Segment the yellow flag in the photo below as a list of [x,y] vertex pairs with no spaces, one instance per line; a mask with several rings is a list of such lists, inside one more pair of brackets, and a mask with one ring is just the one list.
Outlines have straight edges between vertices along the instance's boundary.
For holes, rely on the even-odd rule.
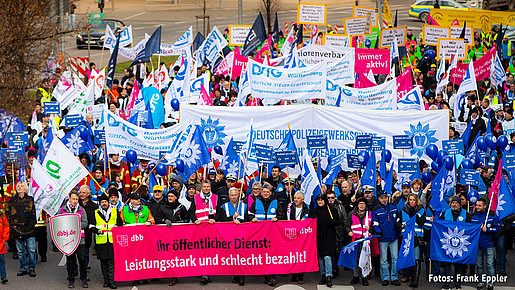
[[389,24],[393,25],[393,14],[391,11],[387,2],[387,0],[384,0],[383,15],[383,20],[387,22]]

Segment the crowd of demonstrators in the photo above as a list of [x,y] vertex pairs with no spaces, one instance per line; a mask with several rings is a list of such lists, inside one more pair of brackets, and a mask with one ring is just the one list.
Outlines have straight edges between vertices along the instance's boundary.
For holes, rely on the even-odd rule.
[[[401,182],[388,194],[380,177],[376,186],[360,185],[361,171],[340,171],[334,181],[322,186],[322,194],[305,201],[305,194],[300,189],[300,177],[287,175],[279,166],[273,166],[270,173],[262,169],[247,183],[241,184],[234,173],[225,172],[220,168],[202,168],[184,180],[175,169],[166,176],[158,177],[155,185],[150,185],[151,168],[148,160],[141,159],[132,165],[117,154],[106,154],[104,146],[97,145],[94,150],[82,152],[78,158],[91,174],[82,180],[63,205],[62,213],[78,213],[81,217],[81,238],[79,246],[67,259],[67,276],[70,288],[75,287],[75,277],[79,276],[83,288],[88,286],[87,272],[90,267],[90,257],[94,252],[100,261],[104,287],[117,288],[114,278],[113,227],[134,224],[154,225],[159,224],[170,227],[174,223],[198,224],[205,222],[212,224],[219,222],[256,223],[267,221],[317,219],[317,252],[321,279],[319,283],[331,287],[341,271],[337,264],[341,249],[353,241],[373,235],[380,235],[371,241],[373,275],[364,276],[357,260],[350,283],[368,286],[371,276],[376,276],[384,286],[399,286],[403,282],[410,282],[409,287],[418,287],[420,279],[428,279],[430,274],[450,274],[453,266],[455,275],[470,272],[506,275],[506,251],[513,248],[512,215],[500,220],[488,211],[489,197],[482,196],[475,206],[467,202],[467,189],[456,185],[456,195],[449,200],[450,208],[437,216],[431,205],[431,184],[419,179]],[[449,139],[459,139],[465,126],[458,127],[459,123],[470,123],[470,138],[464,141],[468,148],[474,141],[476,136],[491,132],[498,137],[508,130],[515,130],[515,120],[513,114],[515,103],[514,61],[510,62],[515,49],[510,41],[502,39],[503,66],[508,73],[506,81],[493,87],[488,79],[479,83],[480,90],[467,92],[462,105],[456,104],[456,91],[459,86],[451,82],[441,92],[437,92],[437,69],[440,65],[429,46],[423,46],[408,29],[405,55],[400,57],[398,68],[413,68],[413,84],[422,88],[426,110],[449,109],[450,118]],[[53,125],[63,135],[70,130],[63,125],[59,118],[44,112],[43,103],[54,100],[52,92],[60,77],[60,70],[52,78],[43,80],[36,93],[39,102],[35,107],[28,126],[30,148],[27,152],[27,168],[5,164],[5,173],[0,179],[0,274],[2,283],[7,283],[4,261],[5,246],[21,264],[18,276],[36,277],[36,262],[39,254],[41,263],[47,261],[47,214],[43,212],[37,221],[33,198],[27,194],[28,184],[21,181],[20,175],[24,168],[27,181],[30,181],[30,167]],[[435,218],[464,222],[480,223],[486,219],[488,226],[482,228],[477,264],[468,266],[429,260],[431,226]],[[121,80],[114,80],[112,89],[103,91],[102,96],[95,101],[99,105],[107,102],[109,111],[125,119],[129,98],[136,84],[140,87],[147,73],[139,66],[133,71],[127,67]],[[213,74],[206,65],[197,68],[197,76],[208,74],[210,81],[209,96],[214,106],[233,106],[237,97],[239,78]],[[400,237],[408,220],[415,216],[416,221],[415,230],[415,266],[397,273],[396,265],[399,251]],[[478,61],[495,43],[498,31],[494,28],[491,32],[475,34],[475,46],[470,48],[469,61]],[[496,170],[485,164],[479,168],[487,193],[492,185]],[[250,106],[263,106],[262,100],[247,95],[245,105]],[[279,283],[277,275],[266,275],[263,280],[271,287]],[[90,127],[97,128],[100,122],[88,113],[84,118]],[[291,282],[304,283],[304,273],[293,273]],[[231,282],[245,286],[245,276],[234,276]],[[207,286],[211,281],[210,276],[201,276],[200,283]],[[420,170],[437,174],[421,161]],[[90,63],[86,81],[96,68],[95,63]],[[511,133],[510,151],[515,148],[515,133]],[[492,289],[493,285],[480,282],[478,288]],[[321,162],[315,157],[312,161],[315,172]],[[269,55],[280,54],[280,47],[273,47]],[[175,277],[170,277],[170,287],[180,282]],[[172,80],[180,67],[174,67],[170,76]],[[291,105],[291,101],[281,101],[274,105]],[[132,281],[133,286],[150,281]],[[386,76],[375,76],[379,84]],[[284,36],[280,33],[279,46],[284,42]],[[454,287],[460,290],[461,284],[455,280]],[[397,184],[397,175],[393,174],[393,184]],[[443,288],[450,289],[450,282],[446,282]],[[168,127],[174,124],[164,123],[160,127]],[[321,169],[323,178],[328,174]]]

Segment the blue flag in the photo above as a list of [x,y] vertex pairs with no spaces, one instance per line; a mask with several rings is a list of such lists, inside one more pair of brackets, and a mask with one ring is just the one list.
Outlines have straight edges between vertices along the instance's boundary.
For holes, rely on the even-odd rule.
[[[465,155],[464,158],[470,158],[474,155],[477,155],[478,151],[477,140],[480,135],[481,131],[480,133],[479,131],[474,140],[470,146],[467,150]],[[465,149],[468,145],[468,138],[467,141],[465,141],[463,142]]]
[[515,199],[509,187],[505,178],[501,176],[501,181],[499,191],[497,203],[496,214],[500,220],[509,215],[515,213]]
[[367,185],[371,185],[374,189],[374,197],[376,194],[376,183],[377,179],[376,166],[376,161],[375,154],[376,153],[372,152],[368,160],[361,179],[361,184],[362,186]]
[[386,180],[387,176],[386,162],[385,159],[384,154],[381,154],[380,166],[379,167],[380,176],[382,180]]
[[360,245],[363,242],[380,236],[376,235],[374,236],[373,236],[357,240],[349,244],[342,249],[340,255],[338,262],[338,266],[343,266],[347,268],[353,269],[356,267]]
[[205,37],[199,32],[198,32],[193,42],[192,47],[192,51],[197,51],[200,47],[204,41],[205,39]]
[[260,12],[246,38],[241,54],[247,57],[257,49],[267,38],[263,18]]
[[343,153],[342,153],[338,155],[330,155],[330,159],[331,161],[326,170],[328,173],[327,175],[322,181],[323,184],[332,184],[332,182],[336,179],[338,174],[341,170],[341,169],[340,165],[345,161],[346,157],[347,156]]
[[42,163],[45,158],[46,154],[49,149],[54,137],[53,134],[52,125],[52,121],[51,121],[48,127],[49,129],[47,133],[46,137],[42,136],[39,138],[38,143],[38,149],[37,158],[40,163]]
[[183,160],[184,164],[183,178],[189,179],[192,174],[202,166],[211,162],[211,157],[207,147],[204,139],[198,125],[197,125],[194,132],[190,136],[189,140],[186,141],[188,145],[184,149],[181,153],[181,159]]
[[136,64],[141,63],[150,62],[151,56],[160,52],[161,38],[161,27],[160,25],[153,33],[146,43],[144,49],[138,53],[138,54],[130,65],[130,67],[131,67]]
[[16,115],[11,112],[1,109],[0,110],[0,138],[4,139],[4,133],[11,132],[19,132],[24,131],[26,127],[20,120]]
[[387,177],[385,181],[384,189],[388,194],[390,196],[392,195],[393,177],[394,167],[394,163],[392,160],[392,165],[387,175]]
[[432,225],[431,234],[430,255],[430,259],[438,261],[465,264],[475,264],[478,251],[481,228],[481,224],[474,223],[458,222],[435,219]]
[[61,140],[66,147],[76,156],[85,151],[95,150],[95,147],[92,138],[86,138],[89,140],[84,140],[81,136],[80,130],[83,128],[87,130],[87,128],[82,125],[76,127],[64,136]]
[[226,152],[222,161],[219,168],[223,170],[226,175],[230,173],[237,175],[238,175],[241,166],[244,166],[240,163],[240,159],[239,155],[234,148],[235,142],[231,136],[231,139],[227,147]]
[[[271,47],[272,51],[275,44],[279,42],[279,29],[277,12],[275,12],[275,18],[272,35],[271,40],[272,49]],[[271,56],[273,55],[271,50]]]
[[430,204],[433,208],[436,213],[440,213],[444,211],[449,208],[449,201],[448,197],[453,195],[454,189],[454,176],[451,176],[452,172],[446,169],[443,165],[434,178],[431,189],[431,196]]
[[415,224],[416,216],[415,214],[405,225],[404,231],[402,235],[402,241],[399,252],[397,263],[397,271],[411,267],[415,265],[415,240],[414,242],[415,234]]
[[471,132],[472,121],[471,123],[470,121],[466,128],[461,137],[461,138],[463,141],[465,151],[469,150],[468,149],[468,144]]
[[120,37],[118,37],[113,51],[111,55],[110,59],[108,63],[108,72],[106,78],[106,86],[111,89],[112,89],[115,71],[119,47]]
[[153,187],[158,184],[155,174],[155,169],[154,172],[150,173],[148,180],[149,184],[148,188],[148,192],[149,200],[153,197]]
[[159,90],[153,87],[146,87],[141,90],[144,99],[146,104],[148,104],[150,109],[150,113],[152,116],[152,122],[153,128],[157,129],[160,128],[160,125],[165,122],[165,113],[163,99]]

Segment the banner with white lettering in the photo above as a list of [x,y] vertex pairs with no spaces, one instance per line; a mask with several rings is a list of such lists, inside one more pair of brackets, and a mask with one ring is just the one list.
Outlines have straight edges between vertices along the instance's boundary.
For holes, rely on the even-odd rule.
[[358,89],[345,86],[341,87],[341,98],[340,107],[348,108],[365,109],[392,110],[397,110],[397,91],[396,93],[397,85],[396,80],[391,80],[380,85],[367,88],[360,88]]
[[252,96],[256,98],[267,99],[274,99],[278,100],[285,99],[290,100],[310,98],[316,98],[325,99],[326,78],[327,68],[326,63],[322,62],[316,65],[302,68],[286,69],[264,65],[250,59],[247,68],[250,71],[249,78]]
[[372,69],[372,73],[377,74],[390,74],[390,64],[391,60],[390,55],[390,49],[370,49],[356,48],[355,51],[356,56],[355,59],[355,72],[368,74]]

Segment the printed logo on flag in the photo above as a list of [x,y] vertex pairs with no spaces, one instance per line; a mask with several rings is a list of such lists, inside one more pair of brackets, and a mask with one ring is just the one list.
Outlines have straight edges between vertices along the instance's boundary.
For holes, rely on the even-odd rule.
[[471,244],[468,240],[469,236],[464,234],[466,230],[459,230],[457,227],[453,230],[449,227],[447,233],[444,232],[443,234],[445,238],[439,240],[443,243],[442,249],[446,250],[446,255],[453,258],[457,256],[462,257],[464,252],[468,252],[467,246]]
[[289,238],[290,239],[296,239],[297,237],[297,235],[296,228],[285,228],[285,236]]
[[128,245],[128,240],[129,240],[127,235],[117,235],[117,239],[116,239],[118,244],[122,247],[127,247]]
[[426,148],[429,144],[433,144],[439,141],[435,136],[437,130],[431,130],[429,124],[423,125],[419,121],[417,125],[410,124],[410,130],[404,130],[405,134],[406,134],[412,137],[414,142],[413,147],[410,152],[411,155],[416,155],[421,158],[425,153]]
[[223,140],[227,135],[223,132],[226,127],[219,124],[219,119],[214,120],[209,117],[206,119],[201,119],[200,130],[206,142],[207,148],[211,148],[217,145],[223,145],[225,144]]

